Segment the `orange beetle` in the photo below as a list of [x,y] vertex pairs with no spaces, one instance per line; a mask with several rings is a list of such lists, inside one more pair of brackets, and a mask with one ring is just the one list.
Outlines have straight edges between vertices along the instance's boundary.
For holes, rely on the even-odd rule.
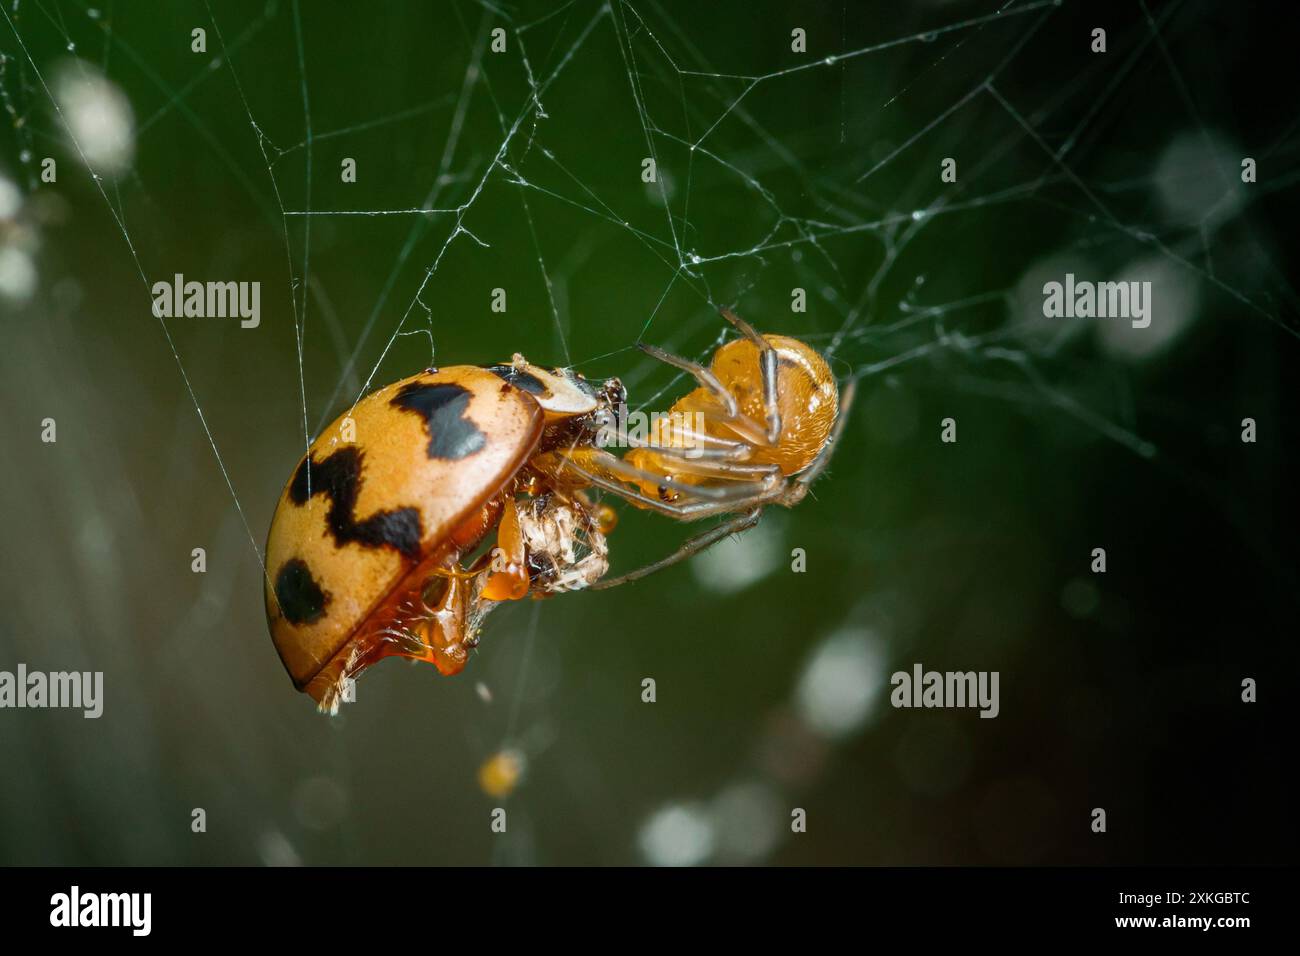
[[[722,312],[742,336],[717,350],[709,368],[645,345],[643,351],[693,376],[700,386],[674,404],[668,426],[627,442],[634,447],[623,458],[606,449],[614,419],[624,420],[626,393],[616,378],[596,387],[569,369],[542,370],[517,355],[505,366],[433,369],[382,388],[358,402],[315,441],[286,485],[273,518],[266,553],[266,609],[273,641],[295,685],[334,713],[347,679],[384,657],[398,655],[434,663],[444,675],[461,671],[486,616],[501,601],[618,585],[661,569],[756,523],[767,505],[797,505],[829,461],[854,393],[850,382],[841,401],[834,377],[820,354],[794,338],[761,335],[730,312]],[[614,512],[586,497],[592,487],[611,493],[636,506],[685,521],[731,515],[663,560],[607,581],[607,534]],[[497,536],[492,551],[475,554],[493,528]]]
[[[272,639],[296,687],[309,693],[325,710],[336,710],[345,679],[385,656],[400,655],[433,662],[443,674],[461,671],[482,619],[495,600],[525,596],[529,579],[517,541],[510,556],[500,552],[495,566],[462,573],[458,563],[501,521],[505,494],[537,447],[548,425],[591,414],[597,407],[597,390],[575,375],[545,372],[517,359],[515,364],[487,369],[463,366],[427,371],[378,389],[334,422],[311,446],[282,492],[272,523],[266,550],[266,608]],[[512,507],[503,539],[520,536],[518,517]]]

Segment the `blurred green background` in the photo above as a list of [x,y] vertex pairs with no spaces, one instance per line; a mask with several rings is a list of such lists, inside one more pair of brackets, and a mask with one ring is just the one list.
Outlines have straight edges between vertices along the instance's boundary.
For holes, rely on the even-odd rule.
[[[10,3],[0,26],[0,196],[5,468],[0,469],[0,669],[103,670],[105,713],[0,710],[0,861],[11,864],[828,863],[832,864],[1254,862],[1289,859],[1296,836],[1285,788],[1287,688],[1295,686],[1294,431],[1283,395],[1296,370],[1296,295],[1289,279],[1300,133],[1275,76],[1291,56],[1270,17],[1197,0],[1143,5],[997,2],[825,3],[91,3]],[[811,499],[714,552],[628,587],[498,609],[464,675],[446,680],[428,666],[385,661],[358,681],[358,701],[328,720],[291,688],[265,631],[259,553],[280,490],[312,435],[362,392],[430,365],[489,363],[514,354],[626,382],[634,406],[663,411],[687,385],[634,350],[641,340],[704,359],[721,340],[726,304],[763,330],[804,337],[862,387],[841,451]],[[1111,320],[1044,320],[1040,286],[1065,274],[1152,280],[1157,303],[1149,336]],[[1000,671],[1001,715],[890,708],[888,676],[918,661],[930,669]],[[172,277],[261,282],[261,324],[151,316],[149,284]],[[611,544],[615,572],[664,555],[693,529],[623,507]],[[480,791],[477,768],[503,748],[524,756],[525,778],[505,803]],[[109,144],[93,180],[67,135],[71,123],[83,148]],[[1239,702],[1241,678],[1260,680],[1260,703]],[[1091,808],[1107,808],[1109,833],[1089,832]],[[1258,160],[1259,182],[1240,183],[1241,157]],[[1107,548],[1108,573],[1089,573],[1092,548]],[[505,805],[508,832],[491,833],[490,810]],[[1242,418],[1258,421],[1258,443],[1239,442]],[[938,441],[943,418],[957,419],[958,443]],[[791,809],[807,810],[807,833],[790,833]],[[58,443],[40,442],[42,419],[56,419]],[[807,573],[791,573],[791,549],[806,549]],[[644,157],[656,158],[659,182],[641,182]],[[190,571],[194,547],[207,549],[207,573]],[[1096,26],[1107,29],[1107,53],[1089,50]],[[206,810],[207,833],[191,833],[192,809]],[[641,702],[643,678],[657,681],[657,703]],[[43,158],[57,161],[57,182],[40,181]],[[807,290],[807,311],[791,311],[791,289]]]

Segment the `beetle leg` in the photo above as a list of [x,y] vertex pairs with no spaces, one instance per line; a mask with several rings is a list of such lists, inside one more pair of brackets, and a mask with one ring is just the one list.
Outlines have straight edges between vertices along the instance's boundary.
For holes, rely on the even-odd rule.
[[360,669],[388,656],[398,656],[433,663],[444,676],[459,673],[466,664],[473,641],[467,622],[475,596],[474,578],[482,573],[484,566],[477,566],[465,571],[453,566],[433,569],[421,593],[399,607],[395,616],[383,629],[374,634],[371,646],[366,648]]
[[463,581],[470,580],[477,576],[480,572],[479,570],[468,570],[457,567],[450,567],[448,568],[435,568],[430,571],[430,575],[442,578],[448,578]]
[[517,600],[527,596],[529,589],[529,578],[524,537],[520,525],[516,499],[511,496],[506,498],[497,532],[496,546],[492,553],[491,568],[481,593],[484,599],[494,601]]

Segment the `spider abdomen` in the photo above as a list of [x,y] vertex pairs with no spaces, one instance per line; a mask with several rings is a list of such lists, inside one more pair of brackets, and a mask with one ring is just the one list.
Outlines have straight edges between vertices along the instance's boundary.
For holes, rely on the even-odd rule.
[[[749,460],[757,464],[777,464],[785,476],[795,475],[808,467],[823,449],[838,415],[838,392],[833,374],[821,354],[799,340],[781,335],[765,335],[764,339],[777,350],[777,396],[782,425],[775,446],[755,445]],[[764,427],[766,418],[759,347],[744,337],[724,345],[714,356],[711,367],[720,382],[735,396],[740,414]],[[715,417],[706,419],[709,432],[724,437],[736,437],[735,429]]]

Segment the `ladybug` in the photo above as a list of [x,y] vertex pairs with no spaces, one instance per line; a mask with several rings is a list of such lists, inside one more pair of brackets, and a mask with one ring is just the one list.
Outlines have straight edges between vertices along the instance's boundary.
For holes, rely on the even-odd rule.
[[[460,366],[428,370],[376,390],[338,418],[314,441],[283,489],[273,518],[266,547],[265,604],[272,640],[295,686],[311,695],[324,710],[336,711],[345,679],[385,656],[398,655],[431,662],[445,675],[462,670],[484,615],[498,600],[527,594],[529,578],[519,546],[512,561],[483,562],[471,571],[460,571],[460,562],[498,525],[521,468],[536,452],[545,432],[563,432],[565,423],[588,417],[622,387],[612,380],[602,392],[573,372],[540,370],[516,355],[514,363],[486,368]],[[509,520],[518,538],[520,525],[513,508]]]

